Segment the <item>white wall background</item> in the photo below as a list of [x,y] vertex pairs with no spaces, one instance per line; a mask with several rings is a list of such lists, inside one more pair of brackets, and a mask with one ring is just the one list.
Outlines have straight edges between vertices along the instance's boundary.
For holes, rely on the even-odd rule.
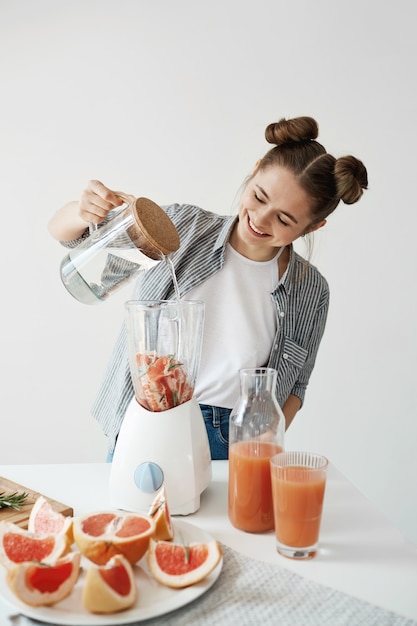
[[370,188],[359,205],[341,206],[317,238],[313,260],[331,282],[332,300],[328,325],[304,408],[287,433],[287,447],[299,446],[322,451],[413,540],[417,543],[417,427],[415,394],[416,196],[416,42],[411,4],[406,0],[376,4],[362,0],[303,0],[213,1],[204,3],[191,0],[0,0],[0,80],[1,320],[0,464],[105,461],[106,439],[88,413],[130,294],[129,288],[107,303],[92,308],[74,301],[61,286],[58,269],[65,250],[47,234],[46,223],[54,211],[66,201],[77,197],[90,178],[97,178],[116,189],[149,197],[160,203],[191,202],[220,213],[229,211],[236,192],[245,175],[268,147],[263,137],[265,125],[283,116],[312,115],[320,122],[320,139],[335,156],[353,152],[368,166]]

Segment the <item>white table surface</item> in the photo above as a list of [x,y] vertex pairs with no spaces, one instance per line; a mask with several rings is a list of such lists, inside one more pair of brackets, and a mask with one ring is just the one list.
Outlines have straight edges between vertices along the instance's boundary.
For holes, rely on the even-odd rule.
[[[410,541],[330,463],[320,538],[320,548],[316,558],[306,561],[294,561],[276,554],[273,532],[258,535],[236,530],[229,521],[227,514],[227,484],[228,466],[227,461],[214,461],[212,481],[201,497],[200,510],[184,519],[206,530],[219,541],[247,556],[291,570],[314,581],[341,591],[409,618],[417,620],[417,546]],[[110,465],[105,463],[91,464],[15,465],[0,465],[0,475],[72,507],[75,515],[111,508],[108,495]],[[4,623],[9,611],[0,599],[0,624]]]

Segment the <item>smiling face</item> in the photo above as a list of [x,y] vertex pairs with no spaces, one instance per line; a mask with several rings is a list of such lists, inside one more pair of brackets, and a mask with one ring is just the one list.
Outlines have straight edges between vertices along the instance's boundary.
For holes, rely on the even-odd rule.
[[239,220],[230,239],[231,245],[240,253],[246,257],[256,261],[264,261],[272,259],[280,247],[288,245],[304,234],[322,226],[325,222],[311,226],[312,219],[309,208],[309,197],[299,184],[291,171],[279,166],[273,166],[265,170],[257,170],[248,183],[242,195],[238,212]]

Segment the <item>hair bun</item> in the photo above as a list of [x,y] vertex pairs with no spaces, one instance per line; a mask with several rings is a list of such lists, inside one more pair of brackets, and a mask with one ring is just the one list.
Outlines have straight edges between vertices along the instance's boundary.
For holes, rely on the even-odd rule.
[[334,172],[338,195],[345,204],[352,204],[358,201],[362,195],[364,189],[367,189],[368,183],[367,171],[363,163],[355,157],[350,155],[342,157],[337,159],[335,165]]
[[288,119],[283,118],[277,122],[269,124],[265,131],[265,137],[268,143],[278,146],[292,142],[301,142],[311,140],[315,140],[318,136],[319,130],[317,122],[311,117],[304,116],[286,120]]

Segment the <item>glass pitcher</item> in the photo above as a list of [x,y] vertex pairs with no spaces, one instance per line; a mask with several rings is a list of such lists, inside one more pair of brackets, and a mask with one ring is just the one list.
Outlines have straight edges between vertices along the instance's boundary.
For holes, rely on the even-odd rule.
[[60,270],[62,282],[71,295],[81,302],[87,304],[95,304],[103,301],[122,287],[140,272],[151,268],[180,247],[179,236],[174,225],[162,208],[147,198],[136,198],[119,194],[125,203],[112,219],[97,229],[90,229],[90,235],[77,246],[71,250],[61,263]]
[[235,527],[248,532],[264,532],[274,529],[274,522],[270,468],[270,457],[284,450],[285,419],[277,400],[275,390],[278,371],[272,368],[251,368],[240,370],[240,396],[230,415],[229,442],[229,464],[228,505],[229,519]]

